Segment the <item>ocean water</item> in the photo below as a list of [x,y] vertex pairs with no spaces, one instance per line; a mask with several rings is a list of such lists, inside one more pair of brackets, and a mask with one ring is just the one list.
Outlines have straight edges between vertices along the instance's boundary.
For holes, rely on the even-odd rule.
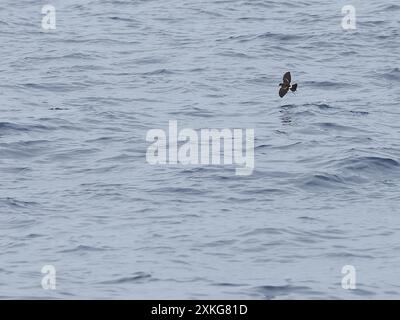
[[[1,0],[0,11],[0,298],[7,298],[216,299],[367,299],[398,298],[400,293],[400,6],[398,1],[301,1],[291,2],[251,0],[208,1],[192,0],[127,0],[67,1]],[[146,161],[146,133],[152,129],[167,129],[169,120],[177,120],[179,128],[253,128],[255,132],[255,167],[251,176],[237,176],[232,166],[149,165]],[[41,28],[41,6],[50,3],[56,8],[57,29],[46,33]],[[290,71],[299,91],[280,99],[277,87],[285,71]],[[357,30],[342,29],[342,6],[350,4],[356,8]],[[42,289],[42,266],[53,265],[56,270],[56,290]],[[356,289],[346,290],[342,286],[342,267],[351,264],[356,270]]]

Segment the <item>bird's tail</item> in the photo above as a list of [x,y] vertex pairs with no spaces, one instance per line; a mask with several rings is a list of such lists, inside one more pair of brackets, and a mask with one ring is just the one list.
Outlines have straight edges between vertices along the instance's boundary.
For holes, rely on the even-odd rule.
[[290,88],[291,91],[294,92],[297,90],[297,84],[293,84]]

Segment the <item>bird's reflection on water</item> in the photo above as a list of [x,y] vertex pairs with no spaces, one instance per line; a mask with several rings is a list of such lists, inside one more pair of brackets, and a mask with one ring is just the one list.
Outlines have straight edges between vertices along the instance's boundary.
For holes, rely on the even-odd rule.
[[281,113],[280,117],[282,125],[291,125],[295,124],[293,122],[291,109],[295,108],[297,106],[293,105],[285,105],[280,107],[281,108],[280,113]]

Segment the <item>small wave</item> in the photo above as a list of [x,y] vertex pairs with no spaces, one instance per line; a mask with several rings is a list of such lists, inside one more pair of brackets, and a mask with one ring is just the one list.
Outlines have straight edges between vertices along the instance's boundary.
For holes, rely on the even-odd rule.
[[143,272],[137,272],[131,276],[125,277],[121,277],[116,279],[110,280],[108,280],[100,282],[100,284],[117,284],[134,283],[151,280],[150,279],[152,278],[150,274]]
[[258,188],[256,189],[249,189],[245,191],[243,191],[243,194],[262,195],[275,194],[287,194],[287,190],[280,189],[274,188]]
[[132,18],[127,18],[116,16],[113,16],[109,17],[109,19],[117,21],[131,22],[135,22],[136,20]]
[[4,204],[10,207],[21,208],[30,208],[34,206],[38,206],[39,204],[39,203],[31,201],[25,201],[19,200],[12,198],[8,197],[6,198],[0,199]]
[[50,130],[54,128],[43,125],[29,125],[25,124],[25,125],[7,122],[0,122],[0,135],[2,134],[16,132],[26,132],[42,130]]
[[40,84],[34,83],[26,83],[21,85],[22,87],[26,89],[30,89],[43,90],[51,92],[68,92],[73,91],[84,88],[89,86],[89,84],[88,84],[76,82],[68,84],[64,83],[44,83]]
[[394,68],[388,72],[383,74],[383,77],[388,80],[395,81],[400,81],[400,69],[398,68]]
[[358,116],[364,116],[369,115],[369,112],[363,111],[351,111],[353,110],[349,111],[351,114]]
[[165,187],[163,188],[159,188],[155,190],[149,191],[149,192],[157,194],[161,194],[165,193],[170,194],[178,194],[197,195],[204,195],[208,193],[208,192],[204,190],[200,190],[188,187],[189,188],[175,187]]
[[273,234],[276,235],[280,235],[285,233],[286,232],[284,229],[280,229],[276,228],[267,227],[265,228],[257,228],[248,232],[242,233],[239,238],[243,239],[242,238],[250,236],[263,235],[267,234],[269,235]]
[[[220,42],[229,41],[236,41],[240,43],[251,42],[249,41],[259,40],[270,39],[282,42],[294,40],[299,40],[300,36],[297,34],[274,33],[272,33],[274,32],[264,32],[266,33],[257,34],[235,35],[230,36],[226,38],[216,40]],[[281,47],[275,47],[278,49]]]
[[199,8],[194,8],[193,10],[195,11],[199,14],[203,14],[207,16],[218,17],[223,17],[225,16],[221,13],[210,10],[207,10]]
[[267,32],[256,36],[256,38],[261,39],[266,39],[270,38],[275,39],[281,41],[299,40],[299,38],[300,38],[298,34],[293,34],[277,33]]
[[56,107],[53,107],[49,108],[49,110],[54,111],[58,111],[69,110],[69,108]]
[[196,107],[194,107],[189,110],[181,110],[169,112],[169,114],[174,115],[183,115],[190,116],[207,118],[215,116],[213,115],[215,114],[211,111],[204,109]]
[[375,172],[379,172],[383,170],[388,171],[398,171],[400,166],[399,162],[395,160],[390,158],[374,157],[360,157],[354,158],[344,160],[341,164],[344,168],[355,171],[362,171],[369,170]]
[[316,107],[321,110],[326,110],[332,109],[336,108],[328,104],[324,103],[307,103],[302,106],[307,107]]
[[376,11],[376,12],[380,12],[385,11],[391,13],[393,12],[391,11],[396,11],[400,10],[400,5],[396,4],[383,4],[381,5],[380,5]]
[[260,286],[255,288],[256,291],[260,293],[267,299],[272,299],[276,298],[280,296],[286,296],[292,294],[310,294],[311,288],[304,286],[282,285],[280,286],[267,285],[263,286]]
[[29,131],[29,128],[24,126],[12,123],[6,122],[0,122],[0,133],[3,131]]
[[284,110],[279,111],[283,114],[286,118],[282,120],[289,121],[290,123],[290,117],[296,116],[297,117],[306,117],[315,116],[315,113],[309,110],[305,110],[296,112],[293,112],[289,114]]
[[266,149],[270,148],[273,146],[269,144],[261,144],[263,145],[259,145],[255,147],[255,150]]
[[303,184],[306,187],[318,189],[323,188],[342,188],[346,187],[345,183],[341,177],[337,175],[331,174],[315,174],[310,178],[306,178]]
[[360,26],[361,25],[364,27],[369,27],[367,26],[374,27],[383,27],[383,25],[388,23],[388,21],[384,20],[372,20],[368,21],[364,21],[360,22]]
[[153,71],[142,73],[142,75],[146,76],[163,75],[170,75],[175,74],[175,72],[171,70],[165,69],[158,69]]
[[312,86],[325,88],[330,89],[336,89],[349,87],[349,84],[330,81],[307,81],[303,83],[303,85],[308,86]]
[[48,56],[42,57],[44,56],[32,57],[28,57],[24,58],[24,60],[29,61],[41,61],[45,62],[53,60],[60,60],[64,61],[67,59],[89,60],[91,60],[95,57],[91,54],[75,53],[70,53],[65,55],[57,56]]
[[108,248],[96,247],[84,245],[79,245],[74,248],[62,250],[61,249],[60,253],[73,253],[77,252],[78,253],[95,252],[104,251],[108,250]]
[[351,292],[351,293],[356,295],[363,296],[369,296],[376,295],[376,292],[371,291],[363,289],[357,288],[349,291]]
[[247,54],[242,52],[229,51],[225,51],[218,54],[221,56],[231,57],[240,58],[251,58],[253,57]]
[[210,285],[214,286],[229,287],[242,287],[247,285],[243,284],[231,283],[224,282],[222,283],[214,283]]
[[320,123],[315,123],[312,125],[319,127],[320,129],[332,131],[337,131],[341,132],[350,131],[356,131],[358,132],[365,131],[358,128],[348,126],[340,125],[335,123],[329,122],[322,122]]

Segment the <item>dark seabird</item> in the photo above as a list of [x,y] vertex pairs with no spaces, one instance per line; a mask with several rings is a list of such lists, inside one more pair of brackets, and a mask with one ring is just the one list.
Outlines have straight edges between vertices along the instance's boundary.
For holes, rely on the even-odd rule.
[[289,89],[294,92],[295,91],[297,90],[297,84],[295,84],[291,85],[291,76],[290,72],[286,72],[283,77],[283,83],[280,83],[279,86],[281,87],[279,92],[279,96],[282,98],[284,97],[289,90]]

